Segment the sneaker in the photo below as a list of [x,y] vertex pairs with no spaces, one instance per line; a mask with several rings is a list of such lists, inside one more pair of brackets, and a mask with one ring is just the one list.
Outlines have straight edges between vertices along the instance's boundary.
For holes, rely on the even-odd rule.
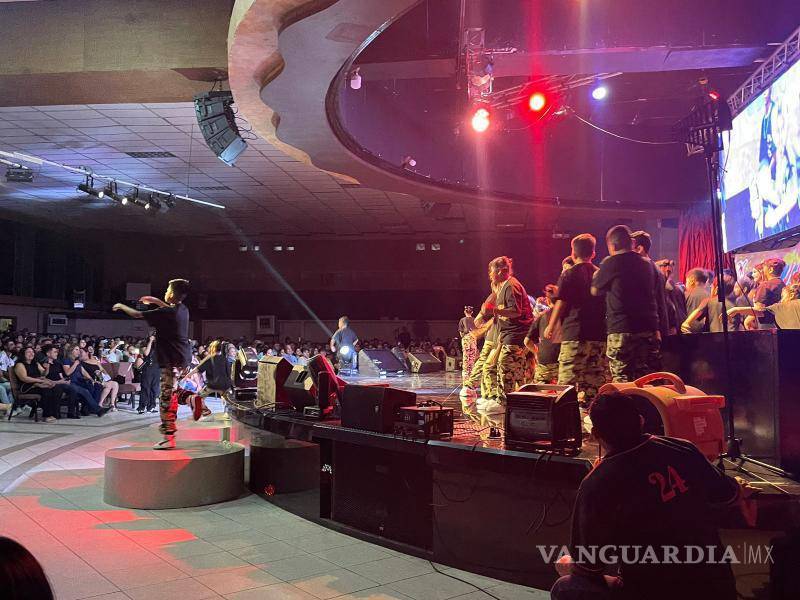
[[100,408],[97,413],[96,412],[97,417],[101,417],[105,415],[109,410],[109,408]]
[[140,415],[144,414],[145,413],[145,409],[141,408],[142,409],[137,409],[137,413]]
[[204,405],[203,398],[195,394],[189,401],[191,407],[193,412],[193,417],[196,422],[203,416],[204,412]]
[[170,435],[164,435],[163,439],[155,444],[152,449],[159,450],[167,450],[176,448],[175,435],[174,434]]
[[151,408],[146,411],[149,413],[154,413],[158,411],[159,410],[155,408]]
[[54,423],[58,420],[54,417],[52,416],[48,416],[50,417],[45,418],[45,422],[48,423]]

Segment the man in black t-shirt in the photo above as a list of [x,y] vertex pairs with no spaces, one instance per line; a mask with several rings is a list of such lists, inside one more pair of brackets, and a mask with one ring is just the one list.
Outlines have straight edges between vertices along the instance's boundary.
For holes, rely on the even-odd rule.
[[356,345],[359,340],[357,335],[353,329],[349,327],[349,318],[346,316],[341,316],[338,322],[338,329],[332,336],[330,342],[330,348],[338,360],[339,367],[349,369],[356,365],[357,361]]
[[555,339],[559,325],[561,344],[558,360],[559,364],[558,385],[575,385],[580,401],[586,404],[593,399],[599,388],[607,381],[606,372],[605,343],[606,339],[604,299],[593,296],[590,291],[592,280],[598,268],[591,262],[595,256],[596,240],[591,234],[581,234],[572,239],[571,243],[574,266],[562,272],[558,282],[558,296],[551,320],[545,332],[546,339]]
[[635,252],[649,261],[652,266],[658,281],[655,292],[659,323],[659,330],[662,340],[670,334],[666,295],[666,280],[661,271],[652,260],[649,253],[652,245],[651,236],[646,232],[642,230],[632,233],[633,247]]
[[503,413],[506,395],[518,389],[524,382],[529,373],[529,362],[528,351],[524,344],[524,339],[533,320],[533,314],[530,300],[523,286],[513,275],[513,264],[510,258],[503,256],[493,259],[489,264],[490,279],[497,290],[497,303],[493,311],[497,324],[499,352],[497,356],[497,398],[484,399],[483,405],[478,405],[479,412],[491,417],[491,421],[501,421],[497,416]]
[[[551,589],[551,599],[562,600],[580,598],[639,600],[695,599],[732,600],[737,596],[729,558],[726,564],[716,521],[717,513],[741,502],[742,489],[738,483],[715,468],[692,443],[684,440],[642,434],[643,420],[632,397],[620,393],[599,395],[590,408],[593,431],[603,450],[603,456],[580,484],[573,512],[570,554],[559,558],[555,568],[562,576]],[[619,577],[609,575],[617,569]]]
[[651,262],[634,252],[631,230],[626,226],[618,224],[607,232],[606,241],[610,256],[603,260],[593,279],[591,293],[596,296],[606,295],[606,324],[607,328],[606,349],[613,382],[631,381],[660,369],[660,343],[659,318],[656,296],[660,291],[661,283]]
[[[710,294],[707,288],[708,282],[708,274],[703,268],[694,268],[686,273],[686,281],[685,304],[687,316],[702,306],[706,304]],[[694,321],[691,326],[689,333],[698,333],[703,331],[706,327],[705,321]]]
[[[782,259],[776,258],[772,258],[764,261],[763,268],[765,275],[765,280],[761,282],[754,296],[754,304],[761,304],[765,306],[776,304],[781,301],[781,293],[785,286],[781,276],[786,264]],[[770,329],[775,328],[776,322],[773,314],[767,311],[759,319],[759,329]]]
[[556,301],[558,294],[557,286],[550,284],[545,287],[545,295],[546,303],[550,308],[541,313],[533,322],[524,341],[525,346],[536,355],[536,363],[533,382],[539,384],[551,384],[557,382],[559,369],[558,359],[560,350],[560,343],[556,343],[546,338],[545,333],[552,314],[552,308]]
[[[155,310],[139,311],[120,303],[113,305],[113,311],[121,311],[134,318],[145,319],[156,331],[156,357],[160,370],[160,395],[159,402],[161,422],[160,431],[164,438],[155,445],[155,449],[175,449],[175,439],[178,398],[173,394],[181,375],[191,363],[191,346],[189,340],[189,311],[183,303],[189,288],[189,282],[184,279],[174,279],[169,282],[163,301],[151,296],[146,296],[140,299],[143,304],[159,306]],[[201,417],[204,408],[202,399],[195,395],[192,408],[196,421]]]

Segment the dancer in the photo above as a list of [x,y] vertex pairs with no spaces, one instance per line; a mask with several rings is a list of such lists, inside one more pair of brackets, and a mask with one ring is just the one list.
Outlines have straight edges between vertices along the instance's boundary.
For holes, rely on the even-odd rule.
[[469,377],[478,355],[477,346],[477,340],[473,334],[476,329],[475,320],[473,317],[474,310],[472,306],[464,306],[464,316],[459,322],[459,334],[461,339],[462,355],[462,385]]
[[476,341],[485,337],[482,349],[468,377],[464,380],[460,395],[462,410],[465,416],[478,420],[475,410],[478,396],[475,390],[480,389],[480,399],[494,397],[497,384],[496,369],[498,331],[496,320],[492,316],[492,312],[496,303],[496,287],[490,281],[491,293],[482,305],[481,310],[475,320],[476,328],[472,334]]
[[[175,439],[178,398],[173,394],[181,371],[187,368],[191,362],[191,347],[188,336],[189,322],[189,312],[183,302],[188,293],[189,283],[186,279],[174,279],[169,282],[163,301],[151,296],[145,296],[139,301],[147,305],[155,305],[159,308],[146,311],[140,311],[119,303],[113,306],[113,311],[121,311],[133,318],[144,319],[156,330],[156,356],[160,369],[160,412],[161,422],[160,431],[163,437],[153,448],[158,449],[171,449],[176,447]],[[199,419],[203,408],[203,401],[198,397],[193,407],[195,419]]]
[[338,322],[338,329],[332,336],[330,342],[330,350],[337,356],[340,369],[350,369],[355,368],[357,361],[357,354],[355,350],[359,341],[358,336],[353,329],[349,327],[349,318],[346,316],[341,316]]

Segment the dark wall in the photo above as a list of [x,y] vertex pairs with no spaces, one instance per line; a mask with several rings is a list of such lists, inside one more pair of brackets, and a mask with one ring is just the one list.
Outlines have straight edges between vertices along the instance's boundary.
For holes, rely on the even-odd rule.
[[[4,252],[0,267],[0,293],[71,301],[73,290],[86,289],[90,309],[106,310],[115,302],[125,300],[126,283],[150,283],[155,295],[161,295],[169,278],[184,277],[191,281],[192,293],[188,302],[194,318],[219,319],[250,318],[259,314],[275,314],[282,319],[309,318],[309,310],[322,319],[333,319],[344,313],[359,319],[401,318],[446,319],[460,314],[464,304],[478,305],[487,295],[487,262],[497,255],[513,257],[517,275],[532,295],[540,295],[544,285],[557,279],[562,258],[569,253],[569,239],[554,239],[551,232],[473,234],[458,238],[422,234],[414,238],[325,240],[299,239],[293,252],[262,246],[261,251],[240,252],[236,241],[177,240],[151,236],[122,236],[75,230],[55,232],[12,222],[0,222],[0,244]],[[657,221],[644,218],[629,225],[649,230],[654,236],[654,255],[676,257],[677,228],[659,228]],[[604,233],[615,221],[599,214],[590,232],[599,238],[598,259],[605,255]],[[416,251],[416,242],[426,243],[426,251]],[[431,242],[440,243],[441,251],[431,251]]]

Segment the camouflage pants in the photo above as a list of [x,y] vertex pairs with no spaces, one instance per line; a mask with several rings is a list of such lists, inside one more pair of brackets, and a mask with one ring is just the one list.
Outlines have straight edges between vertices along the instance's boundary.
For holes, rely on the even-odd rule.
[[643,376],[660,370],[660,343],[655,332],[644,332],[640,333],[609,333],[607,337],[607,353],[613,383],[631,382]]
[[[471,370],[469,377],[464,380],[463,385],[474,389],[480,387],[482,397],[487,376],[485,367],[489,356],[495,347],[493,342],[485,341],[481,351]],[[494,372],[493,368],[489,371]]]
[[502,402],[505,399],[506,395],[515,391],[526,382],[526,378],[531,377],[530,367],[531,363],[528,351],[524,346],[503,344],[500,348],[500,353],[497,360],[497,399]]
[[533,382],[539,384],[549,384],[557,381],[559,372],[559,363],[548,363],[550,364],[537,363],[535,369]]
[[477,342],[472,334],[467,334],[461,338],[462,354],[462,384],[465,384],[470,378],[471,373],[478,356],[477,346]]
[[574,385],[581,401],[590,402],[597,394],[598,388],[607,382],[606,373],[605,342],[596,341],[562,341],[559,356],[558,385]]
[[161,423],[159,430],[163,435],[174,435],[176,431],[176,421],[178,406],[177,398],[172,395],[177,385],[180,370],[170,367],[162,367],[160,370],[160,389],[159,404]]

